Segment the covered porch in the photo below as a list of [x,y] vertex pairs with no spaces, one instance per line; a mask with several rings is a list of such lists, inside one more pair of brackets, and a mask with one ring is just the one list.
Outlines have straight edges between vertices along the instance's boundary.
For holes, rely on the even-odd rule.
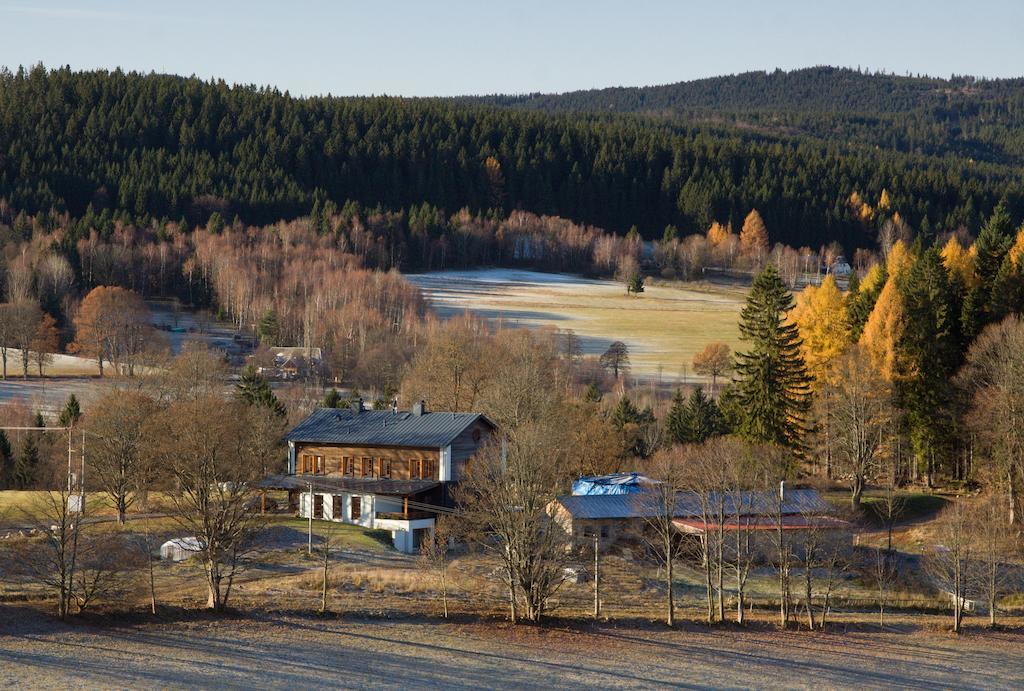
[[436,513],[409,506],[411,501],[414,506],[433,503],[431,495],[441,484],[434,481],[399,481],[363,479],[322,475],[299,474],[270,476],[261,483],[263,489],[287,490],[289,499],[289,506],[299,517],[340,522],[375,530],[386,530],[390,532],[395,549],[404,553],[417,553],[424,538],[433,534]]

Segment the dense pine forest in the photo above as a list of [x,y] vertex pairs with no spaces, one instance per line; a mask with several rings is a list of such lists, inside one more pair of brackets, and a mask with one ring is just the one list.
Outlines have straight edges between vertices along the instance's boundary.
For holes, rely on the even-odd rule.
[[[926,236],[963,227],[974,233],[1003,197],[1014,211],[1021,203],[1018,135],[1012,126],[1022,98],[1014,82],[917,80],[828,70],[732,78],[687,86],[704,111],[655,118],[647,114],[551,113],[503,105],[530,105],[532,99],[448,100],[387,98],[296,98],[276,90],[152,74],[36,68],[0,72],[0,194],[6,214],[55,211],[76,217],[108,215],[141,224],[157,218],[205,225],[212,214],[254,225],[305,216],[329,202],[340,208],[348,199],[370,208],[405,209],[426,203],[451,213],[463,208],[502,217],[515,210],[558,216],[621,233],[635,226],[644,237],[660,239],[669,224],[686,233],[704,232],[714,220],[738,227],[751,208],[759,209],[773,242],[817,248],[836,240],[849,249],[875,245],[877,239],[848,200],[854,192],[875,200],[884,188],[905,221]],[[666,91],[624,91],[616,110],[672,109],[692,99]],[[576,99],[583,110],[599,110],[600,97]],[[879,113],[872,118],[856,115],[861,108]]]
[[722,123],[777,135],[803,135],[827,139],[856,141],[897,151],[956,156],[1019,165],[1024,158],[1024,79],[980,80],[969,76],[944,79],[874,74],[848,69],[820,67],[791,71],[753,72],[661,86],[608,88],[549,95],[493,96],[475,100],[497,105],[556,113],[573,112],[637,113],[683,120]]

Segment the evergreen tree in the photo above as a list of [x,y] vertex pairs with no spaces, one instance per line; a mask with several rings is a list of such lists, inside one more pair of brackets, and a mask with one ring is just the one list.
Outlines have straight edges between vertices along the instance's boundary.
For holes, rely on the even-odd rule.
[[40,453],[35,433],[29,432],[24,436],[20,451],[14,465],[13,480],[13,487],[20,489],[29,489],[34,488],[40,464]]
[[338,408],[342,406],[343,400],[338,390],[332,387],[325,395],[323,403],[323,406],[327,408]]
[[856,273],[852,274],[846,298],[847,308],[847,314],[849,321],[851,342],[858,342],[863,332],[865,326],[886,281],[886,270],[884,264],[876,264],[862,282],[856,277]]
[[236,387],[236,396],[246,404],[264,407],[279,417],[284,418],[287,414],[285,406],[277,399],[265,377],[259,374],[253,365],[249,364],[242,370],[240,380]]
[[1013,242],[1013,232],[1011,220],[1005,204],[1001,202],[996,207],[991,216],[984,225],[975,243],[976,255],[976,270],[980,285],[980,295],[972,298],[979,315],[975,329],[979,331],[981,327],[995,320],[997,311],[994,293],[998,276]]
[[265,343],[276,343],[280,332],[280,328],[278,318],[274,310],[270,309],[264,313],[259,322],[257,328],[258,335],[261,341]]
[[904,356],[907,365],[905,377],[897,381],[897,394],[902,407],[906,410],[913,444],[921,468],[930,480],[934,471],[938,469],[951,445],[954,431],[954,391],[951,379],[959,365],[961,352],[960,311],[955,303],[953,291],[937,248],[933,247],[923,253],[909,273],[903,286],[906,326],[898,345]]
[[58,419],[59,426],[64,427],[71,427],[75,425],[81,417],[81,410],[79,401],[73,392],[68,397]]
[[690,441],[694,443],[702,443],[711,438],[725,433],[726,429],[722,414],[714,400],[706,396],[701,387],[696,387],[691,394],[687,403],[684,419]]
[[0,429],[0,489],[11,489],[14,487],[15,468],[15,461],[12,446],[9,439],[4,431]]
[[639,424],[641,420],[641,412],[631,401],[628,396],[622,396],[612,414],[612,423],[617,429],[621,430],[626,426],[630,424]]
[[1005,204],[1001,202],[997,205],[992,214],[982,228],[975,243],[976,253],[976,270],[982,284],[991,286],[1013,241],[1011,220]]
[[673,396],[670,408],[665,419],[665,431],[669,444],[687,443],[687,430],[685,424],[685,418],[687,403],[681,389],[677,389]]
[[712,437],[725,433],[725,423],[722,414],[714,400],[706,396],[702,388],[698,386],[693,390],[688,398],[684,398],[680,389],[674,395],[671,409],[666,419],[666,432],[671,443],[702,443]]
[[627,279],[627,294],[631,294],[638,295],[644,292],[644,278],[641,272],[636,271]]
[[999,321],[1009,314],[1019,314],[1024,312],[1024,261],[1015,257],[1008,253],[993,283],[991,293],[991,314],[993,321]]
[[794,304],[793,297],[785,287],[774,265],[770,264],[756,277],[740,318],[740,338],[749,344],[749,351],[737,353],[736,374],[736,396],[744,413],[738,430],[742,436],[753,442],[778,444],[796,450],[802,449],[802,438],[806,431],[806,416],[810,402],[810,379],[800,352],[801,342],[797,328],[787,317]]
[[586,401],[590,403],[597,403],[601,401],[603,396],[594,382],[590,382],[584,391],[583,398]]

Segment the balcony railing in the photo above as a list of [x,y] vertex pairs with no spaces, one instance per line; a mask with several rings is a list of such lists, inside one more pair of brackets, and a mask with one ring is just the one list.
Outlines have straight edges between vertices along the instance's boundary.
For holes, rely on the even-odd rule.
[[426,511],[411,511],[404,513],[400,512],[376,512],[376,518],[383,520],[414,520],[434,518],[436,514]]

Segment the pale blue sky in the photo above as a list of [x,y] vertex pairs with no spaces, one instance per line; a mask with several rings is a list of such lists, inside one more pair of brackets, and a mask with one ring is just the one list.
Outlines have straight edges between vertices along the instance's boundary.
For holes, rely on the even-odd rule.
[[161,2],[102,0],[0,0],[0,65],[71,65],[74,69],[121,68],[223,78],[229,82],[268,84],[299,94],[360,94],[441,95],[488,93],[554,92],[604,86],[658,84],[757,69],[790,68],[826,64],[946,76],[952,73],[997,76],[1024,76],[1024,3],[1020,0],[947,0],[687,1],[520,0],[504,4],[487,0],[286,2],[165,0]]

